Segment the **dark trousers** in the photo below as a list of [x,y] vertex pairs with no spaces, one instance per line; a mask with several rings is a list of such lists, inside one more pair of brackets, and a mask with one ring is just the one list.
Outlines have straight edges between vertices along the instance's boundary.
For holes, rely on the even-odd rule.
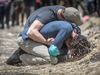
[[50,4],[50,0],[42,0],[42,6],[46,6],[44,5],[49,6]]
[[41,4],[39,3],[35,3],[35,10],[41,7]]
[[97,0],[97,11],[99,18],[100,16],[100,0]]
[[94,3],[93,2],[89,2],[88,6],[88,10],[90,15],[94,13]]
[[27,20],[28,18],[29,17],[31,13],[31,8],[30,10],[31,6],[32,5],[25,5],[25,11]]
[[52,0],[53,5],[57,5],[57,0]]
[[100,11],[100,0],[97,0],[97,11]]
[[9,16],[10,10],[10,6],[6,7],[6,5],[1,7],[0,8],[0,12],[1,24],[2,24],[1,28],[4,28],[4,17],[5,15],[6,19],[7,28],[9,28]]
[[19,15],[21,12],[21,21],[23,24],[24,14],[24,9],[21,1],[17,2],[16,1],[16,6],[14,7],[14,11],[12,15],[12,26],[14,26],[14,22],[16,21],[18,26],[19,24]]
[[95,12],[94,8],[95,10],[94,2],[85,1],[85,4],[88,10],[90,15],[91,15]]

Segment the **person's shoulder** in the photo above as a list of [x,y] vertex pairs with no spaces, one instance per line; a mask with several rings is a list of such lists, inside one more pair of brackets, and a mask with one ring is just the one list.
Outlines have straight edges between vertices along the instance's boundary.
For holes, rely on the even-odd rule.
[[67,21],[59,21],[58,23],[60,26],[60,28],[69,29],[71,28],[72,30],[72,26],[71,23],[70,23]]
[[72,24],[67,21],[59,21],[60,23],[61,24],[65,26],[72,26],[70,25]]

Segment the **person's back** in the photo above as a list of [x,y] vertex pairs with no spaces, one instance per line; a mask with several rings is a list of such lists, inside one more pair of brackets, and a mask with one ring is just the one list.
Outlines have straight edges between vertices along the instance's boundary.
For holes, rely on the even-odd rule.
[[57,11],[60,9],[64,9],[65,7],[64,6],[56,5],[54,6],[46,6],[38,9],[31,14],[26,22],[26,23],[24,27],[25,28],[30,27],[32,23],[36,20],[40,21],[41,23],[46,24],[52,21],[57,20],[58,20],[57,15]]
[[[54,21],[52,22],[51,22],[45,25],[40,31],[40,32],[44,37],[46,39],[53,37],[54,39],[61,30],[62,29],[67,29],[65,31],[65,33],[68,29],[70,34],[73,29],[74,28],[70,25],[72,24],[66,21]],[[63,33],[64,33],[64,32],[63,31]],[[67,36],[68,36],[68,35],[67,34]]]

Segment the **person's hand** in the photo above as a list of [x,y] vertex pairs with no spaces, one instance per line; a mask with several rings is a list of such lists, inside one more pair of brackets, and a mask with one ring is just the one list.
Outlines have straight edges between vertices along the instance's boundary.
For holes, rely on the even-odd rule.
[[49,46],[53,43],[54,39],[55,38],[49,38],[48,37],[47,42]]

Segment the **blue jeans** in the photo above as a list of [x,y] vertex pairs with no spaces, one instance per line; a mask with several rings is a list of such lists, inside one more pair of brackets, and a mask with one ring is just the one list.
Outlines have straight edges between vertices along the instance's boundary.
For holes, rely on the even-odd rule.
[[1,24],[2,24],[1,28],[4,28],[4,17],[5,15],[6,19],[7,28],[9,28],[9,16],[10,10],[10,6],[6,7],[6,4],[5,6],[1,6],[0,8],[0,12],[1,16],[0,14],[1,20]]

